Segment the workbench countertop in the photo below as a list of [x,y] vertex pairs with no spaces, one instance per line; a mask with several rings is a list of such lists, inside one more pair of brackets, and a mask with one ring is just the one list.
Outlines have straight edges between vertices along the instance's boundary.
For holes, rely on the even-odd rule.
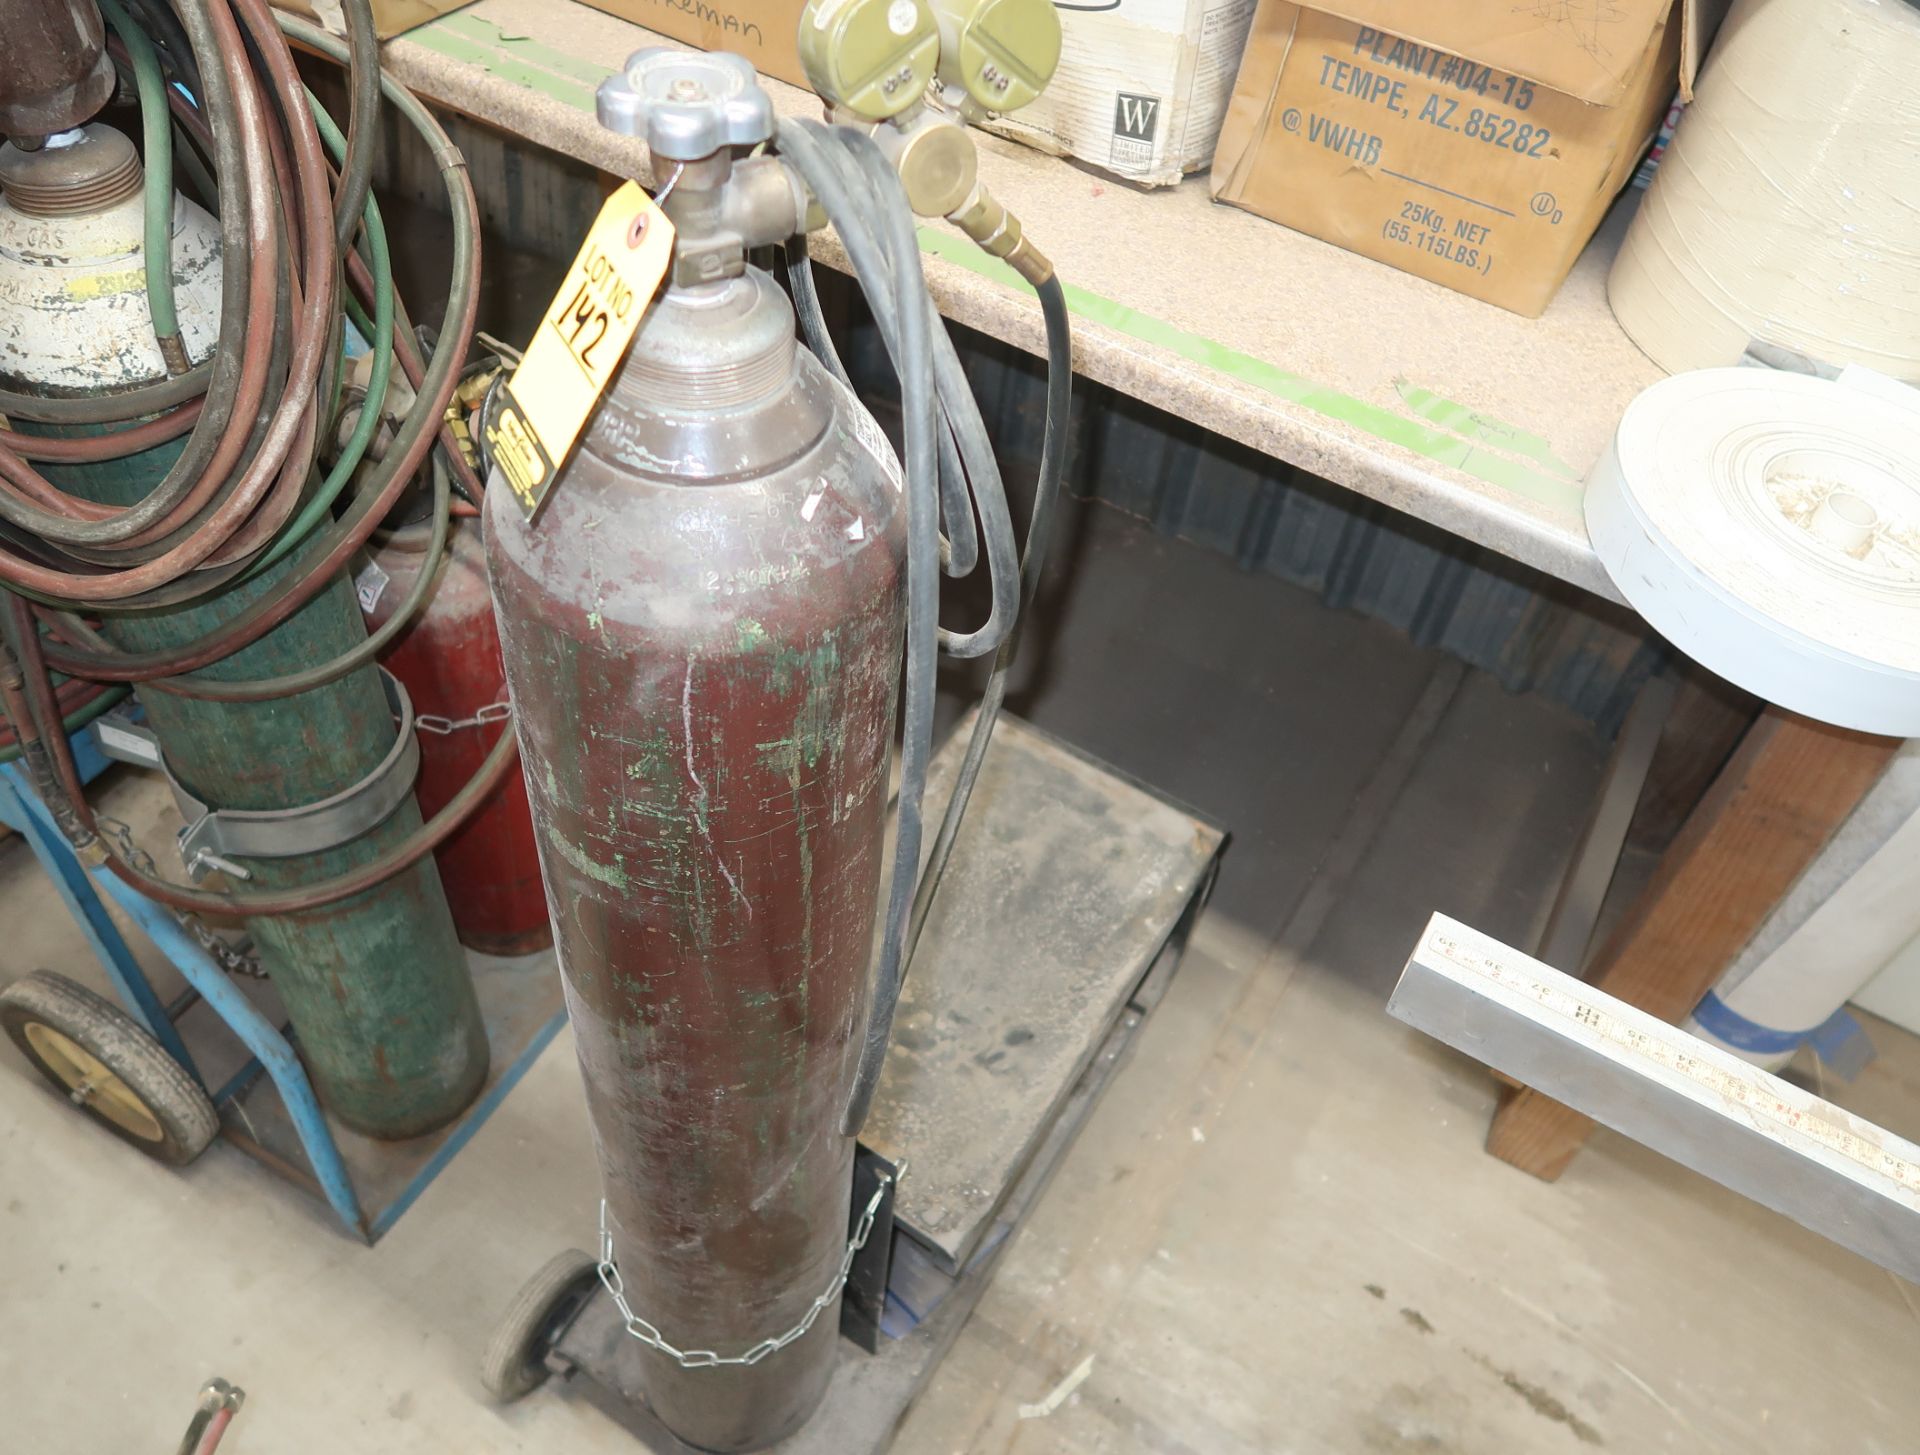
[[[1582,483],[1632,396],[1663,375],[1616,325],[1604,297],[1605,275],[1625,220],[1620,206],[1542,319],[1527,320],[1209,199],[1204,174],[1151,193],[1010,141],[981,134],[982,177],[1059,269],[1076,319],[1075,365],[1082,375],[1599,595],[1620,599],[1594,555],[1581,517]],[[428,99],[609,172],[650,181],[645,146],[600,129],[592,110],[595,86],[635,48],[672,41],[570,0],[483,0],[388,42],[385,59],[396,76]],[[1043,340],[1039,308],[1030,290],[943,225],[922,229],[929,284],[946,317],[1038,354]],[[818,101],[801,89],[766,81],[782,115],[818,115]],[[845,257],[829,233],[814,243],[820,261],[844,269]]]

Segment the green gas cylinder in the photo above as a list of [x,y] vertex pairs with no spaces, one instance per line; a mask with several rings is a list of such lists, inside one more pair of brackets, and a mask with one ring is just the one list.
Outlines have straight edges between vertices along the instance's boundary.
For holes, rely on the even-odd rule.
[[[486,1077],[489,1054],[477,1002],[434,861],[428,857],[371,890],[314,911],[248,920],[247,927],[292,1021],[294,1039],[322,1101],[344,1123],[373,1137],[400,1138],[427,1132],[453,1119],[474,1099]],[[0,381],[17,392],[71,396],[126,390],[165,376],[144,296],[140,166],[130,141],[95,123],[30,153],[0,146]],[[328,685],[264,703],[218,703],[149,691],[139,694],[173,777],[200,801],[218,810],[279,810],[310,805],[356,786],[384,761],[396,739],[396,722],[377,669],[370,665]],[[336,657],[366,638],[352,586],[343,572],[287,621],[247,647],[203,670],[225,680],[273,678]],[[132,653],[178,647],[235,618],[297,566],[297,552],[252,578],[181,606],[105,614],[105,635]],[[183,340],[192,359],[203,359],[215,345],[219,321],[219,235],[212,217],[185,198],[175,198],[173,264]],[[420,813],[410,793],[388,817],[352,843],[291,857],[235,858],[260,888],[290,887],[339,875],[366,863],[420,827]],[[42,469],[58,487],[98,503],[130,506],[157,486],[185,445],[176,440],[119,460]]]

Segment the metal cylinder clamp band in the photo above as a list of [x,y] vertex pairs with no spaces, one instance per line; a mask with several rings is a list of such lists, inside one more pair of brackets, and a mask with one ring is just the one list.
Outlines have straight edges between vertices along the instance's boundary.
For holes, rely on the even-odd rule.
[[159,769],[166,776],[185,824],[177,843],[185,866],[196,880],[215,870],[244,880],[253,876],[236,858],[289,858],[325,852],[357,840],[390,817],[411,792],[420,761],[412,703],[403,685],[383,667],[379,675],[398,728],[393,745],[367,777],[341,791],[309,804],[278,810],[217,810],[204,803],[175,776],[150,732],[121,721],[101,733],[102,749],[110,757]]

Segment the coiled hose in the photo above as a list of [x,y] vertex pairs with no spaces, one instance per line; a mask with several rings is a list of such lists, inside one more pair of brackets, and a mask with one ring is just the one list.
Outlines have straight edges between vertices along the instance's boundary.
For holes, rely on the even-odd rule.
[[[1048,343],[1048,400],[1042,460],[1024,554],[1015,552],[1011,515],[992,445],[952,343],[925,288],[916,224],[896,174],[871,138],[856,129],[783,120],[776,144],[819,199],[848,253],[900,381],[906,454],[908,533],[906,665],[894,863],[880,939],[873,998],[842,1131],[856,1136],[865,1123],[880,1076],[908,964],[949,856],[1004,699],[1023,614],[1044,560],[1065,462],[1072,379],[1070,325],[1064,294],[1056,278],[1039,287]],[[936,646],[959,658],[994,654],[993,668],[952,793],[923,871],[924,795],[932,740]],[[993,588],[989,620],[973,632],[951,633],[937,626],[939,573],[962,574],[974,564],[976,510]],[[803,338],[842,383],[851,384],[824,322],[803,239],[788,246],[787,273]]]
[[[434,460],[434,549],[444,549],[451,488],[477,495],[478,483],[444,425],[475,323],[479,271],[477,211],[461,157],[419,101],[380,71],[369,0],[345,0],[348,45],[254,0],[106,0],[115,56],[131,73],[141,99],[149,163],[146,260],[156,335],[177,324],[169,306],[172,177],[154,163],[177,138],[182,167],[219,212],[224,262],[220,332],[212,358],[156,382],[101,398],[47,399],[0,390],[0,414],[42,427],[102,431],[77,438],[0,431],[0,583],[7,588],[0,625],[25,681],[6,701],[16,747],[46,764],[43,782],[78,844],[144,893],[177,909],[238,916],[301,913],[357,894],[408,868],[449,838],[514,769],[518,740],[505,732],[473,779],[440,813],[400,844],[348,874],[286,890],[209,893],[171,883],[134,869],[100,839],[71,757],[64,722],[113,695],[56,694],[50,673],[225,701],[258,701],[302,692],[366,665],[409,619],[404,613],[342,657],[272,681],[218,682],[192,675],[266,635],[323,590],[381,523],[439,444]],[[439,163],[454,226],[444,344],[423,362],[393,285],[384,230],[368,186],[383,96],[421,133]],[[117,653],[79,614],[171,605],[209,595],[292,554],[297,564],[249,607],[200,640],[159,653]],[[367,319],[375,353],[370,395],[382,398],[395,361],[416,386],[416,401],[380,462],[364,462],[380,411],[368,407],[330,471],[317,466],[339,396],[342,310]],[[184,434],[188,442],[164,481],[134,506],[116,509],[65,495],[27,462],[115,459]],[[285,36],[347,64],[352,105],[344,135],[300,82]],[[406,605],[424,602],[430,569]]]

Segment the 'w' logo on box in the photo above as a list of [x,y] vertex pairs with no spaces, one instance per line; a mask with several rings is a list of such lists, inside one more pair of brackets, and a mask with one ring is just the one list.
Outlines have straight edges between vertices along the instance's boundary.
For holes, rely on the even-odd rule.
[[1161,97],[1118,92],[1114,115],[1111,165],[1118,171],[1143,171],[1152,167],[1155,141],[1162,104]]

